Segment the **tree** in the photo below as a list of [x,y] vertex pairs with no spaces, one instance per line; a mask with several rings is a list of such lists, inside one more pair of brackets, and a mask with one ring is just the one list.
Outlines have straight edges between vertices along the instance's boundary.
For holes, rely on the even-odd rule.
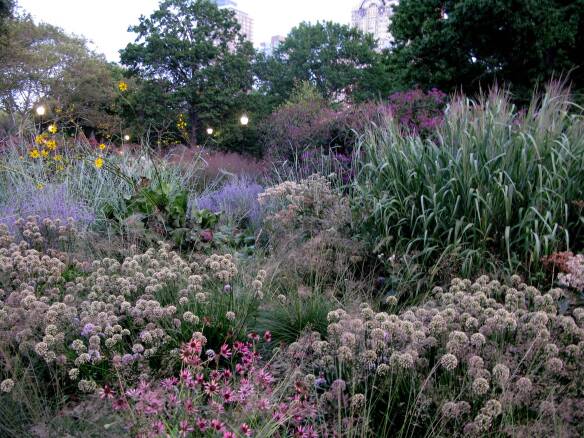
[[164,0],[156,11],[148,18],[141,16],[138,26],[132,26],[129,30],[138,34],[136,42],[128,45],[121,53],[122,63],[129,67],[131,73],[145,79],[164,81],[172,87],[168,91],[174,100],[179,102],[188,116],[191,129],[191,141],[196,143],[197,137],[202,138],[201,130],[208,125],[215,125],[233,111],[233,103],[251,90],[253,83],[251,64],[254,54],[253,46],[245,40],[232,11],[219,8],[208,0]]
[[302,23],[292,31],[281,45],[275,50],[274,55],[260,60],[258,75],[265,88],[281,102],[287,100],[298,83],[306,81],[314,85],[325,98],[339,101],[350,96],[354,96],[367,89],[367,84],[363,81],[368,72],[378,61],[378,56],[375,51],[376,43],[371,35],[366,35],[358,30],[345,25],[329,22],[314,24]]
[[527,99],[535,87],[555,76],[565,75],[575,68],[570,77],[577,88],[584,85],[584,0],[429,0],[421,2],[414,0],[402,0],[396,8],[390,29],[395,40],[388,60],[393,80],[404,88],[419,86],[425,88],[437,87],[446,91],[462,90],[468,93],[473,93],[494,83],[511,85],[517,99]]
[[29,114],[35,104],[42,102],[48,107],[49,116],[72,122],[93,130],[109,130],[115,125],[115,119],[110,110],[116,96],[112,70],[103,57],[97,55],[89,50],[85,40],[65,34],[61,29],[44,23],[36,24],[29,16],[10,20],[7,24],[7,35],[6,44],[0,53],[0,108],[14,117],[22,118]]
[[[0,37],[3,37],[6,31],[6,21],[11,18],[12,18],[15,6],[14,0],[0,0]],[[0,47],[6,43],[3,38],[0,38]]]

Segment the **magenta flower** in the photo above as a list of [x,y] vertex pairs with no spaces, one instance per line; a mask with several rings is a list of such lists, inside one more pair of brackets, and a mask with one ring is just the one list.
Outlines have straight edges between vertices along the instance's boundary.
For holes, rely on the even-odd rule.
[[227,344],[223,344],[220,348],[220,356],[225,357],[223,358],[229,359],[232,355],[232,354],[231,350]]
[[213,380],[209,382],[204,384],[204,391],[208,396],[212,396],[218,392],[219,386],[217,382]]
[[272,338],[271,332],[270,331],[266,331],[264,334],[263,339],[264,337],[264,341],[268,343],[271,342]]
[[196,425],[201,432],[205,432],[207,430],[208,426],[206,419],[200,418],[196,421]]
[[217,431],[222,431],[224,427],[224,425],[221,421],[217,419],[213,419],[211,422],[211,428]]
[[113,399],[115,395],[115,393],[110,386],[106,384],[101,390],[100,388],[99,395],[100,399],[104,400],[105,399]]
[[252,434],[252,430],[250,426],[245,423],[242,423],[240,426],[240,430],[245,436],[250,437]]
[[193,431],[195,429],[193,428],[192,428],[186,420],[184,420],[179,423],[179,428],[180,436],[182,437],[186,437],[188,433]]
[[156,434],[163,434],[165,431],[165,426],[163,422],[159,420],[158,420],[152,423],[152,431]]

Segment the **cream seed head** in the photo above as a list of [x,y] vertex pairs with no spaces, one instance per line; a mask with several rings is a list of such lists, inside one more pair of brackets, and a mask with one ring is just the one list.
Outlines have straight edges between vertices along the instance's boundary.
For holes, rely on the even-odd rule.
[[11,393],[15,385],[15,382],[11,379],[4,379],[0,384],[0,391],[4,393]]
[[458,359],[452,354],[446,354],[441,357],[440,362],[441,366],[448,371],[451,371],[457,368],[458,364]]

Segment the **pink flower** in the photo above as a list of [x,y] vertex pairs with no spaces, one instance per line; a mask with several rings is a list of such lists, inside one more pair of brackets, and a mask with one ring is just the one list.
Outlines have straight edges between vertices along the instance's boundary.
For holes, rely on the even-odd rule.
[[225,388],[222,393],[222,396],[225,403],[231,403],[235,401],[234,395],[232,390],[228,388]]
[[232,356],[232,353],[228,345],[227,344],[223,344],[220,348],[220,355],[225,358],[228,359]]
[[128,405],[125,399],[122,398],[118,398],[112,402],[112,408],[116,411],[122,411],[128,408]]
[[163,434],[165,431],[165,426],[163,422],[159,420],[152,423],[152,431],[156,434]]
[[258,384],[263,386],[266,387],[270,385],[274,380],[273,376],[267,371],[265,369],[261,369],[257,374],[257,380]]
[[271,332],[270,331],[266,331],[264,334],[263,339],[264,337],[264,341],[268,343],[271,342],[272,338]]
[[222,422],[221,421],[217,419],[213,419],[211,422],[211,428],[212,428],[217,431],[219,431],[223,430],[224,426]]
[[233,432],[229,431],[224,431],[223,436],[223,438],[236,438],[236,436]]
[[295,435],[299,438],[318,438],[318,434],[314,429],[313,427],[309,425],[310,426],[299,426]]
[[198,427],[201,432],[205,432],[208,426],[207,421],[202,418],[199,418],[196,422],[196,426]]
[[204,230],[203,230],[199,233],[202,241],[204,242],[208,242],[212,241],[214,237],[213,232],[212,230],[208,229]]
[[260,339],[259,335],[255,332],[251,332],[253,333],[248,334],[248,338],[252,340],[253,341],[258,341]]
[[104,400],[105,399],[113,399],[115,395],[115,393],[110,386],[106,384],[101,390],[100,388],[99,395],[100,399]]
[[219,386],[216,381],[212,380],[208,383],[204,383],[204,391],[208,396],[212,396],[212,395],[217,393]]
[[178,379],[175,377],[172,377],[164,379],[161,382],[161,386],[168,391],[172,390],[177,383],[178,383]]
[[183,369],[180,374],[180,379],[186,382],[193,380],[192,379],[192,375],[191,371],[187,369]]
[[193,414],[197,411],[196,407],[193,402],[192,399],[189,399],[184,402],[184,407],[185,411],[189,414]]
[[188,433],[193,431],[194,429],[190,426],[186,420],[184,420],[180,422],[179,425],[180,436],[183,437],[187,436]]
[[250,426],[245,423],[242,423],[240,426],[240,430],[245,436],[250,437],[252,434],[252,430]]

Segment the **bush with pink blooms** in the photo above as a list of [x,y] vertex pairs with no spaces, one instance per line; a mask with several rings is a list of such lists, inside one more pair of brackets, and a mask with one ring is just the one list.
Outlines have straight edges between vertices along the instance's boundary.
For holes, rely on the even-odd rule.
[[99,390],[100,398],[109,400],[113,409],[121,413],[132,436],[186,436],[210,434],[227,438],[243,436],[296,436],[319,437],[318,412],[314,397],[302,385],[290,385],[286,377],[277,378],[272,373],[272,364],[263,360],[259,352],[263,344],[270,344],[270,332],[262,334],[250,333],[247,340],[224,344],[216,351],[207,348],[207,340],[202,333],[198,332],[180,348],[182,367],[177,375],[154,381],[141,381],[135,386],[114,388],[106,386]]

